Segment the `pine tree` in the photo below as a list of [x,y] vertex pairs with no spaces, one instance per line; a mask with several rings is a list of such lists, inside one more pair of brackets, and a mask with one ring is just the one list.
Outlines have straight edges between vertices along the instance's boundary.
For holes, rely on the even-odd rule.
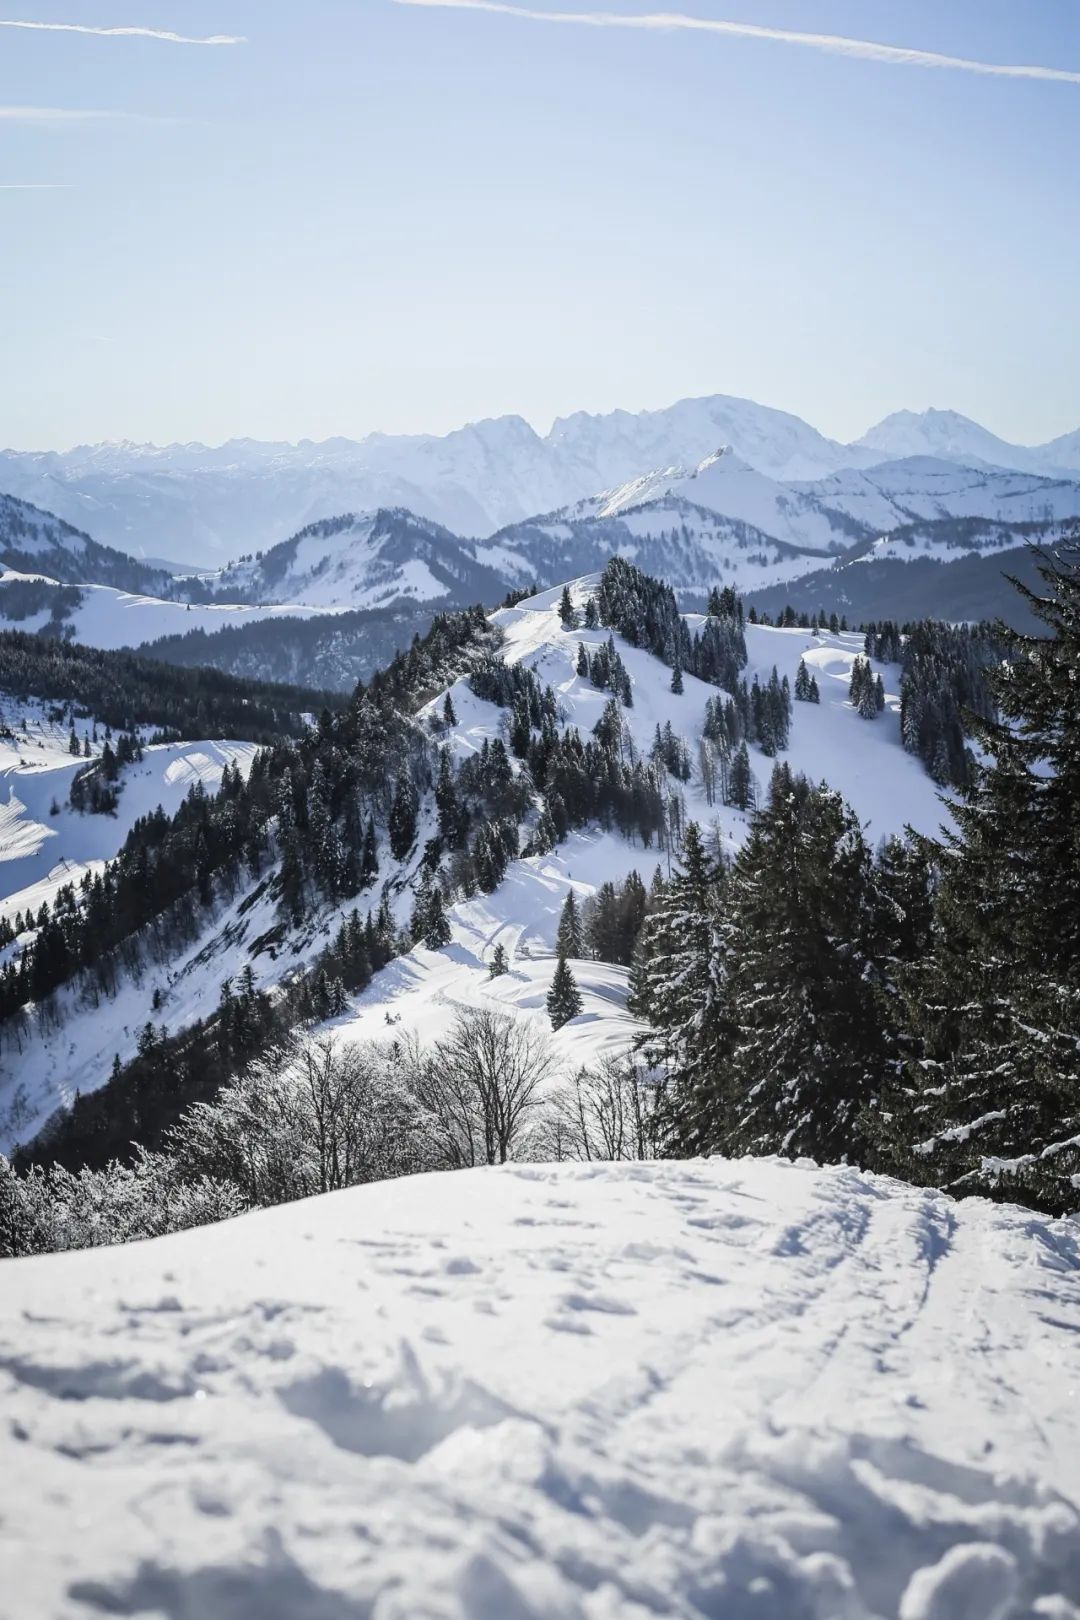
[[560,955],[546,1002],[547,1009],[553,1030],[557,1030],[582,1012],[583,1002],[575,980],[565,958]]
[[676,695],[683,695],[684,689],[682,670],[681,663],[676,655],[670,686],[671,692]]
[[410,852],[416,837],[418,806],[416,791],[409,770],[403,770],[398,777],[389,817],[389,832],[391,852],[396,860],[402,860]]
[[804,660],[800,659],[794,686],[794,696],[797,701],[810,701],[810,676]]
[[648,1019],[653,1031],[644,1044],[651,1062],[664,1067],[671,1086],[676,1139],[685,1151],[693,1151],[701,1138],[700,1101],[727,1059],[732,1028],[722,1002],[720,960],[717,950],[717,928],[724,887],[724,870],[707,853],[697,824],[688,824],[679,865],[671,881],[660,889],[643,929],[633,989],[634,1013]]
[[855,816],[836,793],[792,776],[788,766],[775,768],[768,805],[757,817],[733,867],[720,939],[726,970],[726,999],[737,1030],[731,1062],[711,1088],[711,1132],[703,1130],[703,1145],[727,1152],[804,1154],[826,1161],[866,1155],[861,1115],[871,1105],[885,1059],[871,954],[873,936],[871,857]]
[[557,954],[561,958],[581,959],[585,954],[584,933],[573,887],[568,890],[561,912],[556,941]]
[[919,1060],[911,1063],[887,1105],[894,1118],[893,1161],[907,1176],[954,1189],[1023,1199],[1055,1212],[1080,1208],[1076,1180],[1080,1170],[1080,820],[1080,546],[1040,563],[1045,589],[1038,594],[1018,585],[1031,610],[1051,632],[1044,637],[1000,629],[1010,660],[989,677],[1002,719],[973,722],[989,763],[976,767],[970,794],[952,808],[956,826],[936,853],[940,869],[930,954],[907,973],[905,995],[911,1022],[926,1044]]
[[450,923],[446,911],[441,888],[436,884],[431,892],[424,943],[429,950],[438,950],[450,943],[452,936]]
[[563,589],[558,610],[563,629],[568,631],[577,627],[577,615],[575,611],[569,586],[565,585]]
[[584,643],[579,643],[576,665],[576,671],[579,676],[588,678],[589,674],[589,660]]
[[450,691],[448,690],[445,696],[442,717],[444,727],[448,730],[457,725],[457,718]]
[[506,950],[501,942],[497,942],[495,946],[489,966],[489,977],[493,979],[509,973],[509,963]]

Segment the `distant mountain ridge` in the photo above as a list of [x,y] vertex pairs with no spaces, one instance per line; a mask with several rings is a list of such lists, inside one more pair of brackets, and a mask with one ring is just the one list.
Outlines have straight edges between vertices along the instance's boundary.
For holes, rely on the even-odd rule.
[[659,411],[578,413],[557,420],[545,436],[514,415],[473,423],[442,436],[371,434],[359,442],[343,438],[295,444],[238,439],[214,448],[195,443],[158,447],[127,442],[79,447],[65,452],[0,452],[0,487],[137,557],[187,557],[194,567],[222,557],[269,548],[331,513],[403,508],[465,536],[479,537],[624,484],[651,468],[695,467],[723,444],[755,472],[776,481],[816,482],[848,468],[864,470],[887,460],[926,455],[1055,477],[1080,476],[1080,429],[1039,447],[1012,446],[954,411],[895,412],[850,446],[830,439],[795,415],[744,399],[721,395],[682,400]]

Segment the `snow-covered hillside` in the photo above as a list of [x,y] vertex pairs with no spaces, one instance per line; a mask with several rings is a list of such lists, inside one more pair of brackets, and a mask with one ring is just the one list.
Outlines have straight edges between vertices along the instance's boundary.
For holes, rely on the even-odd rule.
[[383,1182],[136,1246],[5,1262],[0,1300],[0,1508],[4,1521],[0,1606],[6,1620],[95,1620],[103,1614],[194,1620],[964,1620],[1074,1620],[1080,1587],[1080,1252],[1074,1223],[916,1189],[851,1171],[759,1160],[520,1166]]
[[[845,521],[845,514],[832,511],[814,497],[765,477],[726,447],[716,451],[694,468],[677,467],[647,474],[595,499],[596,517],[619,516],[649,504],[661,495],[675,495],[698,507],[747,523],[774,539],[810,551],[826,553],[847,548],[860,537],[859,521]],[[590,503],[582,503],[580,510],[585,516]]]
[[[310,606],[299,603],[200,603],[188,604],[101,586],[79,584],[80,603],[64,613],[62,624],[80,644],[110,650],[126,647],[139,648],[159,638],[201,629],[210,634],[228,626],[240,626],[269,618],[310,617],[346,609],[348,602]],[[0,616],[0,628],[13,628],[31,633],[47,628],[53,616],[51,605],[10,623]],[[8,570],[0,572],[0,607],[5,586],[39,578],[47,584],[56,584],[43,575],[27,575]]]
[[[570,884],[582,899],[636,869],[647,883],[662,855],[610,832],[574,834],[554,852],[514,862],[497,891],[450,908],[452,943],[440,952],[420,946],[382,971],[338,1023],[343,1030],[362,1038],[414,1031],[428,1037],[449,1023],[457,1007],[495,998],[507,1009],[547,1027],[544,999],[552,976],[558,914]],[[276,906],[262,882],[256,895],[243,889],[187,950],[156,972],[123,984],[115,998],[90,1008],[68,996],[63,1023],[27,1038],[15,1064],[0,1057],[0,1152],[28,1139],[58,1106],[105,1083],[115,1054],[130,1059],[157,989],[161,1020],[176,1032],[215,1005],[221,982],[251,962],[259,985],[272,984],[311,959],[326,945],[341,916],[284,939]],[[935,833],[945,816],[935,786],[899,738],[898,666],[880,665],[888,696],[887,711],[873,724],[860,718],[847,699],[852,665],[864,638],[748,625],[748,679],[767,681],[774,666],[793,683],[800,658],[814,671],[821,691],[821,705],[796,704],[787,759],[794,768],[841,791],[858,813],[872,842],[911,826]],[[505,635],[504,658],[529,665],[558,695],[562,725],[592,731],[609,696],[575,673],[578,646],[603,643],[607,630],[563,632],[556,609],[561,591],[553,589],[493,616]],[[635,750],[646,754],[665,721],[696,750],[707,700],[718,691],[686,674],[682,696],[670,693],[670,670],[650,654],[615,638],[630,677],[634,702],[623,714]],[[625,1043],[634,1030],[626,1014],[626,970],[586,961],[574,966],[586,1003],[584,1013],[562,1031],[557,1044],[568,1068]],[[476,697],[464,680],[451,687],[458,722],[447,740],[458,758],[475,751],[507,727],[508,712]],[[747,833],[748,818],[740,811],[709,805],[697,770],[691,782],[679,785],[688,814],[734,851]],[[402,926],[409,920],[420,853],[436,829],[430,803],[419,828],[415,856],[402,867],[384,862],[380,878]],[[487,978],[491,953],[498,940],[509,950],[511,973],[499,982]],[[751,748],[753,771],[764,791],[773,762]],[[597,584],[592,575],[573,586],[579,604]],[[442,711],[442,693],[428,711]]]
[[[606,881],[621,882],[634,869],[647,883],[665,856],[613,833],[575,833],[552,854],[515,862],[499,890],[451,908],[452,945],[441,952],[419,946],[380,974],[339,1025],[348,1035],[370,1040],[386,1037],[388,1013],[398,1033],[441,1034],[459,1007],[493,1003],[546,1026],[545,997],[551,981],[558,916],[569,886],[583,902]],[[887,686],[887,712],[872,725],[861,719],[847,700],[852,664],[862,651],[863,637],[747,625],[748,680],[767,682],[774,666],[793,683],[801,657],[819,681],[821,704],[796,704],[787,761],[793,769],[838,788],[858,812],[872,843],[912,826],[931,835],[945,817],[937,790],[916,759],[902,750],[899,727],[898,666],[879,665]],[[610,695],[575,672],[578,645],[595,648],[607,638],[607,630],[563,632],[556,610],[560,594],[556,589],[493,615],[506,634],[505,661],[526,664],[557,694],[563,724],[591,734]],[[630,742],[640,755],[649,753],[657,728],[668,723],[696,749],[707,703],[717,689],[686,674],[682,696],[670,693],[670,671],[650,654],[617,638],[618,651],[631,677],[634,704],[622,714]],[[583,1013],[559,1032],[556,1043],[570,1067],[589,1061],[626,1044],[635,1029],[625,1012],[627,970],[591,960],[574,964],[586,1002]],[[465,680],[450,688],[458,722],[446,740],[458,760],[505,732],[506,712],[476,697]],[[750,818],[738,810],[708,803],[699,773],[683,788],[687,813],[733,854],[746,836]],[[491,981],[487,971],[497,942],[506,947],[511,974]],[[773,763],[753,749],[753,769],[764,792]],[[583,603],[593,580],[575,585],[577,600]],[[433,715],[441,709],[442,696],[428,706]],[[688,614],[691,630],[703,621]]]
[[1080,472],[1080,429],[1039,446],[1022,446],[1007,442],[970,419],[952,410],[930,409],[920,413],[904,410],[890,414],[856,441],[854,448],[875,453],[880,458],[928,457],[946,459],[965,465],[977,464],[1021,470],[1052,477]]
[[346,515],[312,525],[260,557],[224,570],[215,580],[216,591],[226,598],[234,594],[243,601],[293,603],[319,608],[370,609],[402,601],[427,602],[451,598],[459,602],[496,601],[506,589],[506,578],[476,560],[475,547],[436,524],[399,509]]
[[918,520],[934,521],[952,518],[977,518],[1017,525],[1071,520],[1080,516],[1080,482],[1007,471],[1000,468],[960,466],[950,461],[927,456],[912,456],[863,471],[845,470],[820,481],[794,486],[809,499],[848,515],[855,522],[880,534]]
[[1012,446],[950,412],[889,418],[854,445],[840,445],[789,413],[730,396],[684,399],[662,410],[567,415],[543,437],[518,415],[480,421],[443,436],[372,434],[359,442],[345,439],[289,444],[236,440],[222,446],[103,444],[62,452],[0,452],[0,487],[92,532],[99,540],[138,557],[177,557],[194,566],[273,546],[308,525],[340,513],[402,507],[466,536],[480,536],[621,485],[653,468],[693,467],[724,443],[762,475],[775,480],[818,480],[842,469],[870,467],[886,458],[926,454],[1056,475],[1080,472],[1080,433],[1034,449]]
[[[225,764],[236,764],[246,776],[256,749],[253,743],[214,741],[146,746],[143,759],[123,768],[118,779],[119,797],[115,815],[78,813],[67,804],[72,779],[88,760],[70,755],[68,726],[49,719],[48,707],[34,702],[14,702],[0,694],[0,917],[13,918],[17,912],[36,911],[68,883],[78,884],[87,869],[95,870],[118,851],[134,821],[161,805],[171,816],[197,781],[210,793],[218,789]],[[90,744],[92,758],[100,758],[105,728],[96,735],[93,721],[79,721],[75,733]]]
[[160,589],[166,578],[161,571],[104,546],[51,513],[0,492],[0,569],[41,571],[53,579],[66,582],[92,582],[134,590]]

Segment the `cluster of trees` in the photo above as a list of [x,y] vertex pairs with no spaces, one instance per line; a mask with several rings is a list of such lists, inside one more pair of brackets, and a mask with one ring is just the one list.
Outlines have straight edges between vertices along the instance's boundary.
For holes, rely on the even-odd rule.
[[973,780],[974,763],[968,740],[972,728],[991,721],[995,714],[995,671],[1009,652],[1012,639],[989,625],[955,626],[925,621],[909,627],[903,647],[901,687],[901,729],[904,748],[918,756],[936,782],[965,790]]
[[820,693],[816,677],[809,673],[804,659],[800,659],[794,686],[794,700],[815,703],[820,703]]
[[18,1045],[31,1002],[44,1022],[55,1016],[52,993],[77,977],[86,995],[112,994],[121,973],[164,959],[199,932],[206,909],[262,874],[277,859],[272,881],[286,917],[296,921],[321,902],[346,900],[368,888],[378,869],[377,827],[389,825],[393,854],[404,854],[399,800],[407,796],[415,833],[415,802],[431,776],[431,738],[411,715],[480,656],[490,653],[497,637],[480,608],[437,618],[427,636],[400,655],[338,715],[324,709],[317,726],[258,754],[246,783],[235,769],[224,773],[220,793],[209,798],[198,783],[171,820],[160,809],[136,821],[118,856],[101,872],[83,879],[76,902],[55,906],[46,923],[0,971],[0,1032]]
[[147,649],[149,657],[188,670],[212,668],[242,679],[307,686],[350,695],[359,681],[367,681],[416,636],[425,636],[434,621],[430,608],[402,603],[394,606],[303,618],[273,617],[236,625],[228,624],[209,633],[201,627],[155,640]]
[[347,701],[339,694],[228,676],[212,668],[193,668],[182,674],[170,665],[142,655],[98,649],[14,631],[0,632],[0,690],[18,699],[35,698],[63,704],[75,718],[91,716],[117,733],[143,727],[156,728],[155,741],[208,737],[226,737],[263,743],[304,734],[308,717],[324,709],[343,711]]
[[156,1153],[140,1149],[128,1163],[114,1158],[74,1174],[56,1162],[16,1170],[0,1156],[0,1258],[152,1237],[269,1205],[416,1171],[499,1164],[513,1157],[579,1159],[646,1158],[657,1148],[656,1090],[645,1070],[630,1058],[579,1071],[569,1083],[559,1082],[551,1049],[542,1029],[493,1009],[462,1010],[445,1038],[426,1047],[414,1040],[360,1046],[328,1037],[286,1036],[208,1099],[191,1103],[175,1118]]
[[1058,1213],[1080,1207],[1080,855],[1080,552],[1043,565],[1046,594],[1025,593],[1052,638],[1007,634],[1008,661],[987,677],[1003,718],[975,723],[988,763],[974,766],[968,793],[955,812],[957,827],[942,846],[925,839],[891,840],[872,853],[855,816],[836,793],[776,766],[769,796],[733,864],[710,855],[695,827],[687,830],[680,872],[655,895],[633,969],[633,1009],[653,1026],[646,1053],[666,1074],[667,1145],[673,1152],[782,1153],[852,1161],[958,1191],[1016,1198]]
[[16,624],[48,611],[49,621],[34,639],[45,644],[64,635],[65,623],[83,603],[83,594],[76,586],[51,584],[43,579],[13,579],[0,586],[0,617]]
[[[143,746],[137,732],[124,732],[118,737],[115,751],[107,737],[98,759],[77,772],[71,782],[69,797],[71,807],[80,813],[115,814],[119,791],[118,783],[121,772],[127,766],[143,759]],[[69,746],[74,754],[79,751],[77,739],[73,729]]]
[[672,689],[679,693],[685,671],[733,693],[747,659],[741,607],[730,588],[712,593],[709,604],[710,614],[700,631],[691,636],[671,587],[647,575],[623,558],[613,558],[603,571],[596,598],[600,622],[615,629],[633,645],[647,649],[673,670]]
[[849,689],[849,700],[863,719],[875,719],[885,709],[885,691],[882,677],[879,673],[875,678],[868,658],[857,656],[853,663]]
[[589,678],[593,686],[601,690],[609,690],[617,695],[625,707],[633,707],[632,687],[629,674],[615,646],[613,637],[609,636],[607,642],[594,649],[590,657],[584,643],[579,644],[576,668],[578,675]]

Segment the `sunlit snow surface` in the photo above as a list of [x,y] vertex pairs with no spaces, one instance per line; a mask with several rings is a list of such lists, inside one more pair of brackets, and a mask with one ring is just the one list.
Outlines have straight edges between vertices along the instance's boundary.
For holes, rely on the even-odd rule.
[[[571,885],[583,902],[606,881],[620,882],[635,868],[647,884],[666,853],[594,827],[573,834],[553,852],[513,863],[497,892],[457,904],[450,911],[452,943],[437,953],[420,946],[387,967],[336,1024],[344,1039],[381,1040],[414,1032],[427,1041],[446,1032],[459,1008],[491,1003],[548,1029],[545,1001],[555,964],[553,953],[559,913]],[[148,1019],[176,1033],[217,1004],[221,982],[251,963],[258,984],[268,986],[309,963],[328,943],[352,902],[268,948],[263,942],[280,934],[281,919],[272,895],[243,889],[211,918],[202,936],[165,960],[151,960],[139,978],[125,977],[110,1000],[62,992],[62,1020],[0,1051],[0,1152],[31,1138],[57,1107],[106,1083],[115,1056],[128,1060]],[[886,712],[873,722],[862,720],[847,700],[851,669],[864,638],[747,626],[748,676],[767,681],[774,665],[793,682],[800,657],[814,670],[821,690],[821,705],[795,704],[787,762],[838,789],[857,810],[872,844],[909,824],[932,835],[947,814],[932,780],[900,743],[898,666],[880,665],[888,696]],[[685,674],[683,696],[670,693],[671,671],[654,656],[615,638],[633,685],[633,707],[622,712],[637,751],[647,754],[659,723],[688,739],[695,762],[694,778],[682,787],[687,813],[733,855],[747,834],[749,817],[733,809],[708,805],[695,763],[706,703],[718,690]],[[493,615],[505,634],[504,658],[529,665],[557,693],[562,723],[590,733],[610,696],[575,673],[578,645],[598,646],[608,631],[563,631],[557,612],[559,588]],[[584,1011],[553,1038],[556,1054],[567,1072],[624,1048],[636,1030],[626,1010],[626,969],[585,960],[572,965],[584,999]],[[458,722],[446,741],[458,759],[507,729],[508,712],[477,698],[464,679],[451,688]],[[424,807],[414,852],[402,866],[391,862],[385,840],[380,847],[379,885],[386,883],[397,922],[408,925],[421,852],[437,829],[430,797]],[[154,807],[165,785],[149,780],[121,795],[120,817]],[[496,942],[504,945],[510,959],[510,975],[494,982],[487,973]],[[752,768],[764,795],[773,763],[751,747]],[[97,816],[101,834],[118,849],[127,827]],[[581,606],[598,580],[592,575],[573,584]],[[362,910],[379,904],[379,886],[359,899]],[[55,739],[57,768],[64,765],[65,734]],[[442,714],[442,693],[425,711],[430,718]],[[12,894],[11,909],[23,909],[31,896]],[[39,822],[48,821],[45,789]],[[203,743],[179,752],[206,751]]]
[[107,1614],[176,1620],[590,1620],[1075,1620],[1080,1583],[1080,1270],[1075,1226],[980,1202],[959,1203],[853,1172],[752,1161],[534,1167],[428,1176],[359,1189],[141,1246],[6,1263],[0,1269],[0,1614],[7,1620],[88,1620]]

